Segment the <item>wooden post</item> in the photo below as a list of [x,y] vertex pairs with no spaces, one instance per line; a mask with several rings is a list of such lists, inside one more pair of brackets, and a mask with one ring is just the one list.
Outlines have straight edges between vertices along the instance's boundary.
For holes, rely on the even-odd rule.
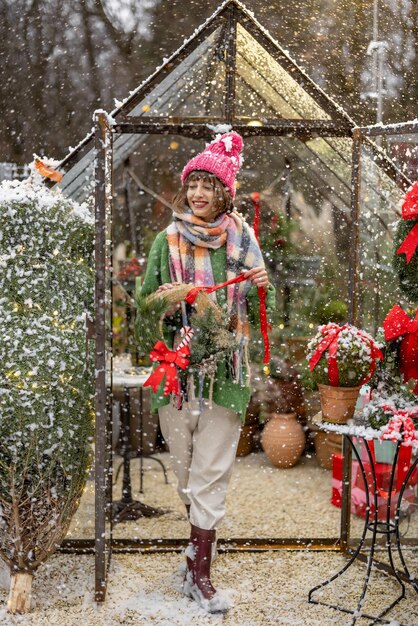
[[24,570],[24,572],[11,573],[10,589],[9,598],[7,604],[8,612],[13,613],[27,613],[31,611],[32,586],[33,574]]

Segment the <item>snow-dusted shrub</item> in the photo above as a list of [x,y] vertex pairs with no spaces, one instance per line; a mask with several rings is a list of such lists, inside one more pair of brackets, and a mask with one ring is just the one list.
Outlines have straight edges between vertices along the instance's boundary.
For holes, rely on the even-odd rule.
[[347,324],[342,326],[331,322],[318,327],[318,331],[314,338],[308,343],[308,352],[307,356],[312,374],[317,384],[345,387],[355,387],[363,384],[368,381],[375,369],[376,360],[381,359],[382,355],[377,344],[371,336],[354,326]]
[[395,417],[400,416],[409,416],[418,422],[418,409],[415,395],[406,388],[402,388],[392,393],[380,393],[376,390],[373,394],[373,399],[364,408],[364,419],[366,423],[376,429],[378,429],[387,424]]
[[[12,583],[9,610],[28,610],[27,597],[30,593],[30,582],[36,569],[58,546],[65,535],[82,493],[91,456],[93,375],[91,359],[87,359],[85,320],[93,305],[93,222],[87,210],[57,194],[28,182],[7,181],[0,186],[0,536],[0,557],[11,567]],[[13,591],[18,575],[29,576],[29,593],[19,599]]]

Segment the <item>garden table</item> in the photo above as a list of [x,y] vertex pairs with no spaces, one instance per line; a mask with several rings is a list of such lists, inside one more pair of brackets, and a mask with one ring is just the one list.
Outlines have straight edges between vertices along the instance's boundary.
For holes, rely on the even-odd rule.
[[[120,467],[123,466],[123,483],[121,500],[113,502],[112,509],[114,522],[119,522],[125,520],[134,520],[144,516],[148,517],[162,515],[164,511],[150,507],[132,498],[132,491],[130,469],[130,461],[134,458],[140,458],[140,493],[143,493],[144,462],[143,453],[143,385],[149,374],[137,374],[113,372],[112,381],[113,390],[121,389],[123,393],[123,400],[121,404],[121,429],[120,434],[122,462],[116,473],[115,484],[118,478]],[[130,389],[139,389],[139,412],[140,434],[140,450],[131,449],[130,438]],[[162,461],[156,457],[148,454],[147,458],[157,462],[161,466],[166,484],[168,484],[167,471]]]
[[[389,611],[405,597],[405,583],[409,583],[418,594],[418,579],[411,574],[404,555],[399,527],[402,499],[406,488],[417,467],[418,457],[414,458],[411,447],[403,444],[401,440],[397,440],[393,458],[390,465],[388,489],[383,489],[376,471],[375,445],[380,439],[381,432],[366,427],[353,424],[337,425],[318,420],[318,427],[326,431],[338,433],[343,436],[344,444],[343,449],[349,458],[349,464],[353,453],[358,463],[358,467],[364,482],[366,503],[364,528],[357,548],[353,551],[347,563],[335,574],[310,590],[308,597],[310,603],[321,604],[352,615],[350,624],[354,625],[358,619],[365,618],[373,620],[369,623],[392,623],[383,618]],[[357,559],[365,560],[361,552],[364,547],[368,548],[367,566],[360,596],[355,610],[314,599],[314,594],[345,574]],[[400,586],[400,595],[376,616],[361,612],[369,586],[373,566],[394,577]],[[385,547],[390,564],[381,563],[375,559],[375,554],[379,535],[386,536]],[[384,503],[384,521],[379,521],[379,498],[381,506],[382,494]],[[351,475],[345,486],[348,491],[348,507],[350,506],[351,484]],[[401,571],[396,568],[394,561],[395,552],[400,557]],[[370,544],[366,546],[366,537],[371,535]],[[359,453],[359,443],[365,453]],[[380,507],[380,517],[383,512]]]

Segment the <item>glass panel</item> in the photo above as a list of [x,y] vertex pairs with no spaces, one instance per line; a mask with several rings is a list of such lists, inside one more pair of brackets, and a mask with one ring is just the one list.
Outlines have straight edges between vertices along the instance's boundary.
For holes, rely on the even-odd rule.
[[[245,150],[252,158],[246,160],[240,173],[237,206],[252,223],[254,211],[249,195],[254,191],[262,192],[262,235],[264,249],[278,293],[278,308],[272,340],[275,357],[292,357],[295,368],[303,363],[307,335],[312,332],[313,321],[310,315],[310,302],[317,290],[337,289],[334,277],[328,276],[330,263],[335,263],[330,241],[334,241],[341,210],[349,205],[349,188],[344,188],[340,198],[327,182],[318,185],[318,177],[311,170],[315,155],[296,139],[259,137],[245,140]],[[147,362],[139,360],[136,369],[131,365],[138,356],[130,354],[130,340],[125,332],[132,316],[125,291],[132,293],[133,284],[122,280],[113,291],[118,320],[114,318],[115,394],[113,411],[115,422],[114,501],[122,501],[125,495],[129,468],[132,506],[151,515],[117,523],[113,531],[115,537],[186,537],[188,532],[185,510],[176,493],[176,480],[172,471],[168,453],[161,446],[157,417],[150,414],[149,390],[140,388],[146,376]],[[276,469],[258,446],[252,455],[237,458],[227,501],[227,514],[221,532],[222,537],[264,536],[291,537],[338,537],[340,510],[330,504],[331,473],[318,465],[312,441],[314,431],[310,428],[310,443],[299,464],[289,469]],[[171,212],[167,204],[178,187],[180,172],[190,155],[203,149],[205,142],[171,136],[142,137],[129,161],[138,184],[144,186],[141,193],[131,178],[127,189],[120,171],[115,178],[115,217],[114,240],[117,259],[135,252],[140,261],[146,257],[155,234],[170,222]],[[279,236],[272,225],[279,220],[286,222],[286,189],[291,189],[289,214],[293,243],[292,253],[285,258],[270,247]],[[125,407],[129,412],[131,456],[138,457],[123,465],[124,440],[123,421],[127,419]],[[318,410],[317,392],[302,389],[311,415]],[[265,421],[263,417],[249,428],[259,441]],[[253,368],[256,373],[260,362],[260,351],[255,349]],[[342,260],[347,251],[340,241],[335,247]],[[334,176],[326,166],[321,165],[324,181]],[[259,393],[264,398],[266,381],[260,374]],[[288,326],[283,325],[285,306],[290,317]],[[167,470],[169,485],[165,481],[161,461]],[[343,261],[337,271],[344,277]],[[312,519],[307,519],[306,508],[312,511]],[[277,387],[282,394],[284,387],[279,380]],[[115,277],[120,271],[120,266],[115,266]]]
[[[261,235],[265,257],[278,292],[278,307],[271,338],[274,358],[289,360],[302,377],[303,419],[309,434],[307,448],[298,465],[288,469],[275,468],[261,450],[259,440],[265,424],[264,414],[251,426],[256,442],[253,454],[237,458],[228,494],[227,513],[220,535],[224,537],[262,536],[293,537],[339,537],[340,509],[331,504],[331,471],[319,465],[314,443],[316,435],[311,418],[319,409],[317,393],[311,389],[303,359],[307,338],[329,310],[326,305],[331,301],[340,315],[346,314],[349,229],[351,140],[328,138],[303,142],[296,139],[258,137],[245,140],[245,153],[251,155],[240,171],[236,205],[253,222],[252,192],[260,191],[262,200]],[[137,354],[132,339],[133,313],[131,303],[136,273],[124,272],[132,257],[138,258],[139,278],[143,275],[149,249],[156,233],[167,225],[171,218],[170,201],[178,186],[182,168],[191,155],[203,149],[205,142],[173,136],[147,136],[127,135],[117,139],[116,155],[130,152],[130,166],[135,178],[120,169],[115,174],[113,239],[115,250],[114,312],[113,316],[114,392],[113,413],[115,424],[113,447],[115,452],[113,498],[121,503],[129,494],[129,476],[133,507],[151,516],[118,522],[113,531],[115,537],[187,537],[188,529],[185,511],[176,493],[176,481],[159,430],[157,416],[150,413],[149,391],[141,386],[148,373],[148,362]],[[396,187],[374,162],[370,151],[366,151],[367,162],[363,169],[367,194],[362,200],[362,207],[373,208],[381,197],[387,198],[387,205],[393,207],[398,199]],[[265,378],[254,374],[261,411],[265,411]],[[254,373],[260,360],[260,350],[255,349],[252,356]],[[131,449],[130,462],[123,462],[127,440]],[[121,428],[124,418],[130,429],[129,439]],[[286,386],[279,375],[277,385],[282,395]],[[337,442],[330,440],[327,450],[335,451]],[[169,473],[166,485],[162,463]],[[257,348],[258,337],[254,335],[253,345]],[[91,505],[86,498],[86,511]]]
[[397,302],[406,302],[398,287],[398,278],[392,266],[393,252],[393,238],[396,222],[400,213],[400,202],[404,192],[393,182],[389,178],[375,162],[373,154],[368,145],[363,145],[361,159],[361,170],[362,174],[361,185],[360,242],[359,268],[361,280],[359,288],[359,321],[360,325],[374,334],[376,333],[388,311]]
[[[260,96],[276,113],[280,117],[290,119],[330,119],[330,117],[281,65],[256,41],[241,24],[237,24],[237,74],[241,80]],[[251,115],[252,104],[242,100],[237,103],[237,115]]]
[[62,181],[58,185],[66,196],[80,203],[84,202],[89,196],[93,196],[94,190],[94,150],[92,149],[93,141],[92,139],[83,150],[85,153],[76,164],[71,167],[64,175]]
[[210,116],[219,117],[223,115],[224,109],[224,90],[225,74],[223,30],[220,26],[187,57],[138,104],[130,111],[128,115],[141,116]]
[[258,76],[254,71],[241,73],[245,64],[243,60],[238,64],[240,57],[237,55],[236,94],[236,116],[241,117],[246,116],[257,119],[261,118],[274,119],[278,117],[286,119],[300,119],[301,117],[272,86]]
[[[400,214],[401,200],[404,193],[384,172],[376,163],[374,153],[366,143],[362,145],[361,158],[361,182],[359,248],[358,325],[375,336],[386,315],[395,303],[399,303],[406,311],[411,304],[400,291],[398,277],[393,267],[393,237]],[[364,521],[365,507],[365,487],[357,464],[353,462],[353,484],[356,504],[352,504],[351,533],[352,538],[360,537]],[[390,441],[378,446],[376,454],[378,477],[378,484],[384,484],[387,489],[389,478],[389,467],[393,460],[394,446]],[[414,505],[413,486],[407,486],[401,510],[400,532],[402,537],[407,533],[410,526],[416,529],[416,516],[410,517],[417,510]],[[410,138],[412,148],[410,154],[397,153],[397,164],[403,172],[407,172],[417,141],[413,144]],[[379,519],[383,519],[386,509],[385,499],[379,496]],[[397,142],[397,137],[391,137],[391,142],[394,147]],[[408,543],[408,539],[402,539],[402,543]],[[372,488],[368,489],[372,499]],[[382,143],[378,137],[375,143]],[[396,503],[397,495],[393,498]]]

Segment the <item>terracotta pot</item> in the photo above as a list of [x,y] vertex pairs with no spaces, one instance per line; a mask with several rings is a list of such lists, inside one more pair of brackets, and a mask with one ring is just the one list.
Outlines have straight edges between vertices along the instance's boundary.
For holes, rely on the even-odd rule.
[[332,454],[340,454],[342,451],[342,436],[338,434],[319,431],[315,435],[315,447],[316,455],[319,465],[324,468],[330,470],[332,469]]
[[344,424],[353,417],[356,403],[359,393],[360,387],[338,387],[319,384],[318,386],[320,394],[322,413],[322,420],[338,424]]
[[305,443],[305,435],[301,425],[296,418],[296,413],[291,413],[283,414],[275,413],[271,418],[263,430],[261,442],[264,450],[267,456],[274,466],[283,468],[295,465],[298,461],[304,449]]
[[246,424],[242,426],[239,440],[237,449],[236,456],[240,457],[245,456],[249,454],[253,451],[254,443],[254,436],[257,431],[257,426],[253,424],[248,425]]
[[308,420],[314,416],[321,411],[321,404],[320,400],[319,391],[304,390],[303,394],[304,402],[306,409],[306,415]]

